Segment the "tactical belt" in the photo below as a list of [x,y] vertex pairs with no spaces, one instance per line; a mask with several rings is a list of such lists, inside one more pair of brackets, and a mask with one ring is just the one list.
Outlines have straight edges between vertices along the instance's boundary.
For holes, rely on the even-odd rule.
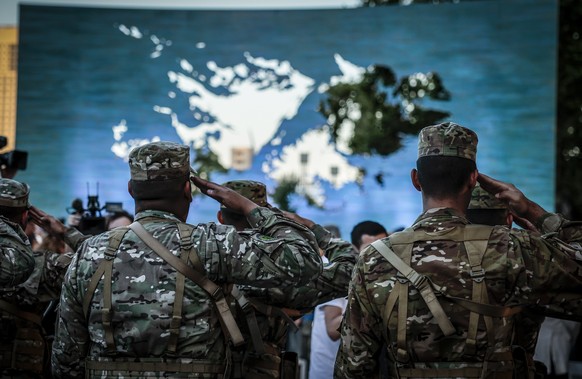
[[188,363],[163,361],[156,362],[140,361],[97,361],[89,360],[84,363],[87,370],[104,371],[120,371],[151,372],[168,372],[191,373],[200,373],[221,374],[225,373],[226,365],[216,364],[209,361],[202,361],[194,360]]

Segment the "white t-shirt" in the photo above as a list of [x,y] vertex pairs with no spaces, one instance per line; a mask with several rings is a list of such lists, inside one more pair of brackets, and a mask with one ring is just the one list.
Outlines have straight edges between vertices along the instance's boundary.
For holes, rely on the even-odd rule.
[[311,341],[310,356],[309,379],[332,379],[335,363],[337,353],[339,348],[340,340],[334,341],[328,336],[325,321],[325,317],[323,308],[327,306],[334,306],[340,308],[344,312],[347,305],[347,298],[338,298],[317,306],[314,312],[314,318],[312,326]]

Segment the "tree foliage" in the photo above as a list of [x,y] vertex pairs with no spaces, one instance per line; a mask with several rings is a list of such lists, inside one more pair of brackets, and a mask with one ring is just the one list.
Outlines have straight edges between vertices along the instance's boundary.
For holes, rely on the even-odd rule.
[[449,116],[448,112],[423,108],[420,104],[423,99],[440,100],[450,100],[450,94],[445,88],[439,75],[433,72],[425,73],[417,73],[398,79],[390,67],[382,65],[374,65],[365,72],[361,81],[356,83],[341,83],[331,86],[326,92],[327,98],[320,102],[319,111],[327,120],[333,141],[337,142],[341,135],[346,135],[345,127],[349,136],[347,143],[353,154],[388,156],[402,148],[402,137],[406,134],[417,134],[423,126],[436,123]]
[[573,219],[581,219],[582,215],[582,87],[582,22],[582,2],[575,0],[560,0],[560,9],[559,28],[557,110],[557,172],[556,179],[558,210],[567,213]]

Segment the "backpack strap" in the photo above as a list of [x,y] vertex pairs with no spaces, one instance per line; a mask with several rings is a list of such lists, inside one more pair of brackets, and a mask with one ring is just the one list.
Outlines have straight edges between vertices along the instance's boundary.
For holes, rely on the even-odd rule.
[[222,328],[226,335],[235,347],[244,344],[244,339],[233,316],[228,303],[221,288],[210,280],[206,275],[196,271],[179,258],[175,256],[163,245],[152,236],[137,220],[128,227],[150,248],[172,267],[190,279],[207,292],[214,301]]
[[97,269],[91,278],[85,295],[83,299],[83,313],[86,319],[88,319],[90,305],[98,285],[102,277],[104,278],[103,291],[103,306],[101,310],[102,322],[104,330],[106,346],[106,354],[114,354],[116,351],[111,322],[112,318],[112,275],[113,261],[116,255],[122,240],[129,229],[123,227],[114,229],[109,236],[109,243],[104,255],[104,259],[102,259]]
[[254,309],[251,302],[242,294],[236,285],[232,285],[231,294],[235,299],[245,315],[246,320],[253,346],[257,354],[262,355],[266,353],[266,350],[262,339],[262,335],[258,325]]
[[[381,239],[371,244],[377,251],[413,285],[420,293],[423,299],[436,320],[440,328],[445,336],[449,336],[455,333],[455,329],[445,313],[434,292],[432,286],[432,282],[425,276],[417,272],[396,255],[392,249],[385,244]],[[412,244],[410,244],[410,250],[412,250]]]
[[[176,288],[174,300],[173,312],[169,330],[170,334],[166,351],[166,356],[176,356],[178,340],[182,323],[183,302],[185,287],[185,276],[180,272],[176,272]],[[187,224],[177,223],[178,230],[180,238],[181,259],[186,265],[193,249],[193,245],[191,241],[191,237],[193,230],[185,225]],[[201,263],[198,259],[196,263]]]
[[19,307],[4,300],[0,299],[0,310],[10,313],[12,315],[30,322],[42,328],[42,320],[40,316],[34,313],[21,310]]
[[[473,281],[472,292],[472,301],[481,304],[489,304],[489,300],[485,280],[485,276],[486,272],[482,266],[482,262],[486,251],[490,235],[493,229],[491,226],[471,225],[467,225],[464,230],[465,237],[464,244],[470,267],[470,275]],[[465,354],[470,355],[474,355],[476,351],[476,346],[477,342],[476,337],[478,330],[479,321],[481,314],[471,310],[469,321],[465,349]],[[490,346],[494,346],[495,342],[494,338],[493,323],[491,316],[482,315],[485,323],[488,338]]]

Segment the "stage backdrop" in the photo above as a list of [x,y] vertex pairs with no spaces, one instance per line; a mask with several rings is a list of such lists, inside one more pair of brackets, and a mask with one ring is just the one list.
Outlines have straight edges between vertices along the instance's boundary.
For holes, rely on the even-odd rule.
[[[409,174],[416,161],[416,136],[405,136],[403,148],[389,157],[355,156],[345,146],[332,144],[325,127],[327,120],[316,110],[330,85],[360,81],[364,70],[375,63],[388,66],[400,77],[417,73],[437,72],[451,95],[450,101],[424,102],[425,106],[451,113],[450,120],[471,128],[479,134],[478,168],[484,173],[514,183],[549,210],[554,207],[555,103],[557,24],[557,1],[537,0],[507,0],[453,4],[330,10],[244,11],[153,10],[20,6],[20,22],[17,149],[29,151],[29,165],[17,178],[32,185],[32,203],[60,217],[74,198],[97,194],[101,203],[122,201],[125,208],[133,212],[133,204],[127,192],[128,169],[126,159],[131,147],[153,140],[167,140],[210,149],[229,172],[213,176],[217,182],[246,178],[265,181],[272,189],[278,180],[291,175],[298,177],[304,190],[323,208],[310,207],[304,197],[292,197],[292,203],[302,215],[323,224],[338,224],[346,237],[354,224],[365,219],[377,220],[390,229],[410,224],[421,211],[420,196],[410,184]],[[192,204],[189,222],[214,221],[218,205],[211,199],[199,197]],[[369,175],[358,185],[358,167],[364,167]],[[378,185],[372,174],[384,173],[384,186]]]

